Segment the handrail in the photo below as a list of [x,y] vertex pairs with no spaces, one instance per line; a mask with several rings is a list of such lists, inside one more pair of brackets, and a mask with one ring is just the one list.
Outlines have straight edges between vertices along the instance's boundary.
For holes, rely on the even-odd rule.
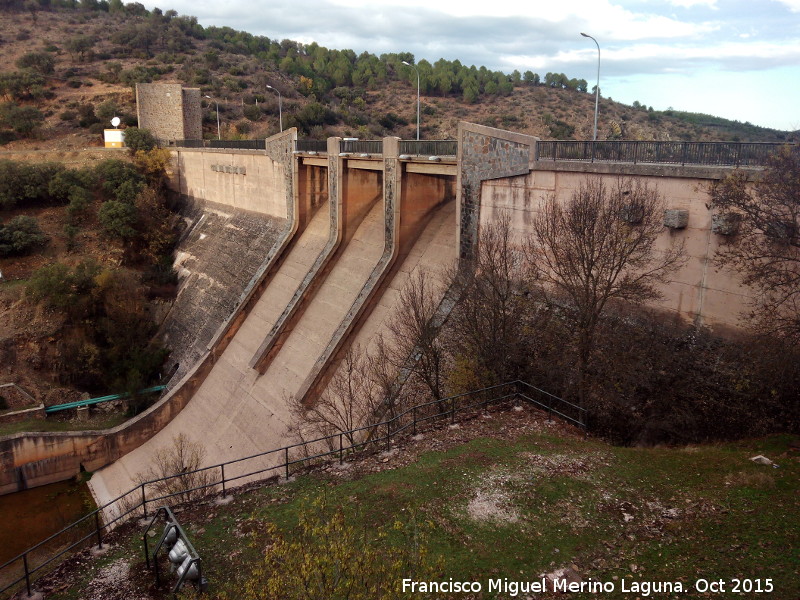
[[[45,413],[51,413],[69,409],[92,405],[119,399],[130,397],[132,393],[126,392],[115,394],[82,400],[50,406],[45,408]],[[159,392],[165,389],[166,385],[160,385],[140,390],[135,394],[146,394]]]
[[536,161],[622,162],[637,164],[667,164],[715,166],[764,166],[768,156],[772,154],[784,146],[797,144],[765,142],[684,142],[662,141],[539,141],[536,150]]
[[340,143],[340,152],[345,153],[360,154],[381,155],[383,152],[383,140],[369,140],[343,139]]
[[303,139],[297,139],[295,142],[295,150],[299,152],[306,152],[327,153],[327,140]]
[[[448,418],[454,423],[457,412],[486,407],[512,399],[528,402],[587,431],[587,410],[521,380],[517,380],[415,405],[384,421],[301,442],[182,473],[145,481],[98,508],[1,565],[0,574],[21,561],[24,573],[0,589],[0,594],[24,581],[29,595],[31,594],[31,576],[94,536],[102,547],[103,533],[140,510],[144,519],[148,516],[147,505],[178,497],[189,498],[192,493],[220,486],[223,498],[228,493],[228,483],[270,472],[281,473],[289,480],[291,466],[334,456],[342,463],[346,454],[351,455],[370,445],[377,449],[385,442],[387,450],[390,446],[393,438],[411,429],[412,436],[417,434],[418,427],[428,422]],[[69,535],[82,524],[92,519],[94,524],[93,530],[34,567],[30,566],[28,557],[56,539]],[[191,488],[147,498],[148,486],[176,479],[187,480],[191,475],[217,471],[221,474],[218,480],[204,482]],[[232,476],[226,476],[226,467],[274,455],[279,455],[283,461]],[[361,433],[380,433],[383,429],[385,435],[367,435],[362,442],[357,439]],[[306,455],[290,457],[290,451],[302,448]],[[308,454],[317,444],[329,450]]]
[[158,142],[160,146],[167,147],[200,148],[241,149],[262,150],[266,148],[266,139],[244,140],[214,140],[190,139],[188,140],[162,140]]
[[425,156],[457,156],[457,140],[401,140],[399,143],[399,155]]

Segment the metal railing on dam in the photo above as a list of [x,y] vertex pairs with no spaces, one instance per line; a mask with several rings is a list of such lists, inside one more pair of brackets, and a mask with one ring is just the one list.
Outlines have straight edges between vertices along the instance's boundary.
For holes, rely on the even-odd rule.
[[[457,156],[457,140],[400,140],[399,145],[399,155],[418,156],[436,156],[453,157]],[[253,149],[258,150],[265,148],[265,140],[215,140],[180,140],[160,141],[159,145],[167,147],[202,148]],[[379,155],[383,153],[383,140],[365,140],[343,139],[340,144],[340,151],[345,153]],[[327,140],[297,139],[295,143],[295,151],[303,153],[327,153]]]
[[340,143],[340,152],[344,153],[359,154],[381,155],[383,152],[383,140],[360,140],[343,138]]
[[388,449],[404,436],[415,435],[441,421],[454,423],[458,414],[487,410],[490,405],[509,402],[526,403],[587,431],[587,409],[562,399],[523,381],[517,380],[412,406],[390,418],[381,422],[198,469],[143,482],[10,560],[0,566],[0,595],[22,585],[30,597],[32,590],[33,577],[69,553],[85,547],[93,541],[102,549],[104,537],[113,526],[135,517],[148,517],[148,506],[157,507],[174,498],[182,503],[201,494],[228,494],[232,485],[241,485],[256,479],[268,479],[277,475],[289,479],[291,472],[330,457],[341,462],[360,453]]
[[201,140],[181,140],[159,141],[159,145],[164,147],[201,148],[247,149],[248,150],[264,150],[266,147],[266,139],[246,140]]
[[537,143],[536,161],[620,162],[638,164],[657,164],[723,166],[764,166],[768,156],[788,144],[780,143],[720,142],[627,141],[541,141]]
[[[399,154],[413,156],[440,156],[453,157],[457,155],[457,140],[400,140],[399,145]],[[382,140],[353,140],[345,139],[341,141],[340,150],[347,153],[358,154],[383,154]],[[296,152],[306,152],[327,153],[327,140],[297,139],[295,145]]]
[[457,156],[457,140],[401,140],[399,144],[399,151],[400,155],[426,156]]
[[327,153],[327,140],[303,139],[297,139],[295,142],[295,150],[298,152],[306,152]]

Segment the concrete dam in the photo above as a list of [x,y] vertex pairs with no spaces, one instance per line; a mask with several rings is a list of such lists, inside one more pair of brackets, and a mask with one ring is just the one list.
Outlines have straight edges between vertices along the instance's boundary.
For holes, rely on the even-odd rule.
[[[206,312],[202,299],[179,299],[172,311],[180,311],[167,335],[187,339],[166,394],[156,404],[130,421],[108,431],[19,434],[0,439],[2,465],[1,494],[17,490],[22,479],[28,487],[70,478],[82,468],[95,472],[89,484],[100,505],[135,487],[137,478],[147,471],[155,453],[181,434],[205,447],[205,464],[217,464],[291,444],[289,399],[310,403],[324,391],[350,346],[368,353],[388,327],[406,281],[417,271],[436,272],[473,255],[482,227],[502,214],[510,216],[514,231],[522,236],[543,198],[568,198],[587,175],[616,179],[621,175],[645,179],[660,190],[670,209],[685,212],[686,225],[678,229],[666,226],[660,244],[683,239],[690,260],[665,288],[657,307],[685,321],[702,324],[720,332],[733,328],[750,293],[731,274],[718,270],[711,260],[725,237],[713,230],[706,185],[732,171],[728,165],[603,162],[579,158],[543,160],[537,138],[463,122],[458,128],[457,156],[441,156],[395,138],[363,143],[330,137],[324,149],[303,150],[293,129],[265,140],[264,149],[172,148],[174,167],[172,186],[197,206],[197,236],[225,227],[226,244],[235,259],[238,232],[251,229],[259,244],[246,242],[250,268],[235,302]],[[274,225],[267,237],[257,219],[246,215],[266,215]],[[215,258],[198,252],[196,260],[211,261]],[[225,476],[236,477],[234,464]]]

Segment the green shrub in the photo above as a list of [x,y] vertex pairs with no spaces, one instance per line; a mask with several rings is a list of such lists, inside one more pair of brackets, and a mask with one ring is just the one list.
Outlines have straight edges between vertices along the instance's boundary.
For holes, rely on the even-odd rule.
[[428,553],[425,528],[413,522],[409,524],[397,519],[390,523],[367,529],[354,526],[341,507],[329,508],[323,500],[318,500],[300,511],[298,525],[285,536],[272,523],[264,526],[267,544],[262,558],[236,595],[245,600],[265,600],[275,598],[312,600],[334,598],[347,598],[352,600],[381,598],[385,600],[410,598],[414,595],[402,591],[401,580],[405,577],[420,581],[436,579],[443,567],[443,560]]
[[575,129],[575,127],[562,120],[555,120],[555,122],[549,125],[551,136],[556,139],[563,140],[572,139]]
[[107,235],[114,238],[121,238],[125,240],[129,240],[135,237],[137,233],[135,227],[138,219],[136,207],[129,203],[117,201],[109,201],[104,203],[98,212],[98,219],[102,228]]
[[85,168],[83,169],[65,169],[55,174],[50,180],[48,184],[48,192],[51,198],[54,202],[65,203],[69,202],[74,188],[79,188],[87,190],[93,187],[96,182],[96,178],[91,169]]
[[95,113],[94,106],[91,104],[83,104],[78,107],[79,119],[79,127],[87,128],[96,123],[100,123]]
[[114,195],[117,201],[129,204],[133,204],[140,191],[143,187],[143,185],[131,180],[127,180],[118,186],[114,192]]
[[114,100],[107,100],[96,107],[94,111],[96,116],[104,122],[108,122],[121,111],[120,110],[117,104]]
[[16,66],[21,69],[30,69],[44,75],[50,74],[54,72],[55,62],[52,56],[46,52],[30,52],[25,54],[16,61]]
[[12,103],[8,103],[0,106],[0,125],[13,130],[17,134],[23,137],[29,137],[36,131],[43,121],[44,116],[37,108],[30,106],[18,106]]
[[77,236],[81,229],[74,224],[68,223],[64,227],[63,231],[66,238],[66,246],[68,251],[74,251],[78,245],[77,240]]
[[26,288],[27,296],[37,302],[42,301],[53,307],[68,307],[73,301],[69,267],[61,262],[45,266],[32,273]]
[[69,194],[69,203],[67,210],[71,222],[79,220],[85,213],[91,202],[91,196],[88,190],[74,185]]
[[0,96],[9,96],[13,101],[18,102],[23,100],[34,99],[41,97],[44,91],[44,87],[45,79],[41,74],[30,71],[17,71],[19,72],[0,73]]
[[52,201],[49,191],[49,183],[57,174],[64,170],[64,166],[54,163],[30,164],[4,160],[0,160],[0,209],[9,209],[19,205],[25,206],[33,204],[45,204]]
[[389,112],[383,116],[378,119],[379,124],[383,127],[390,130],[394,129],[397,126],[403,126],[408,125],[408,121],[402,117],[393,112]]
[[260,106],[255,104],[251,104],[244,107],[243,112],[244,116],[251,121],[258,121],[262,116],[262,110]]
[[[132,202],[138,192],[144,184],[144,178],[133,164],[117,159],[108,159],[98,164],[95,168],[95,174],[99,180],[103,191],[119,200]],[[128,181],[131,184],[120,192],[119,188]],[[131,199],[131,190],[136,191]]]
[[48,241],[48,237],[42,232],[36,220],[31,216],[20,215],[15,217],[4,225],[0,225],[0,256],[24,255],[29,253],[39,246],[43,245]]
[[124,141],[127,148],[133,153],[140,151],[148,151],[154,148],[157,144],[155,137],[149,130],[136,127],[128,127],[124,132]]

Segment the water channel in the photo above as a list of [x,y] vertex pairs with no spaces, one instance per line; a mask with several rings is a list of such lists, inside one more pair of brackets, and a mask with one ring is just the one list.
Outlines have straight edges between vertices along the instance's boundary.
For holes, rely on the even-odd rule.
[[0,496],[0,564],[4,563],[39,542],[67,526],[94,509],[95,505],[85,481],[78,482],[70,480]]

